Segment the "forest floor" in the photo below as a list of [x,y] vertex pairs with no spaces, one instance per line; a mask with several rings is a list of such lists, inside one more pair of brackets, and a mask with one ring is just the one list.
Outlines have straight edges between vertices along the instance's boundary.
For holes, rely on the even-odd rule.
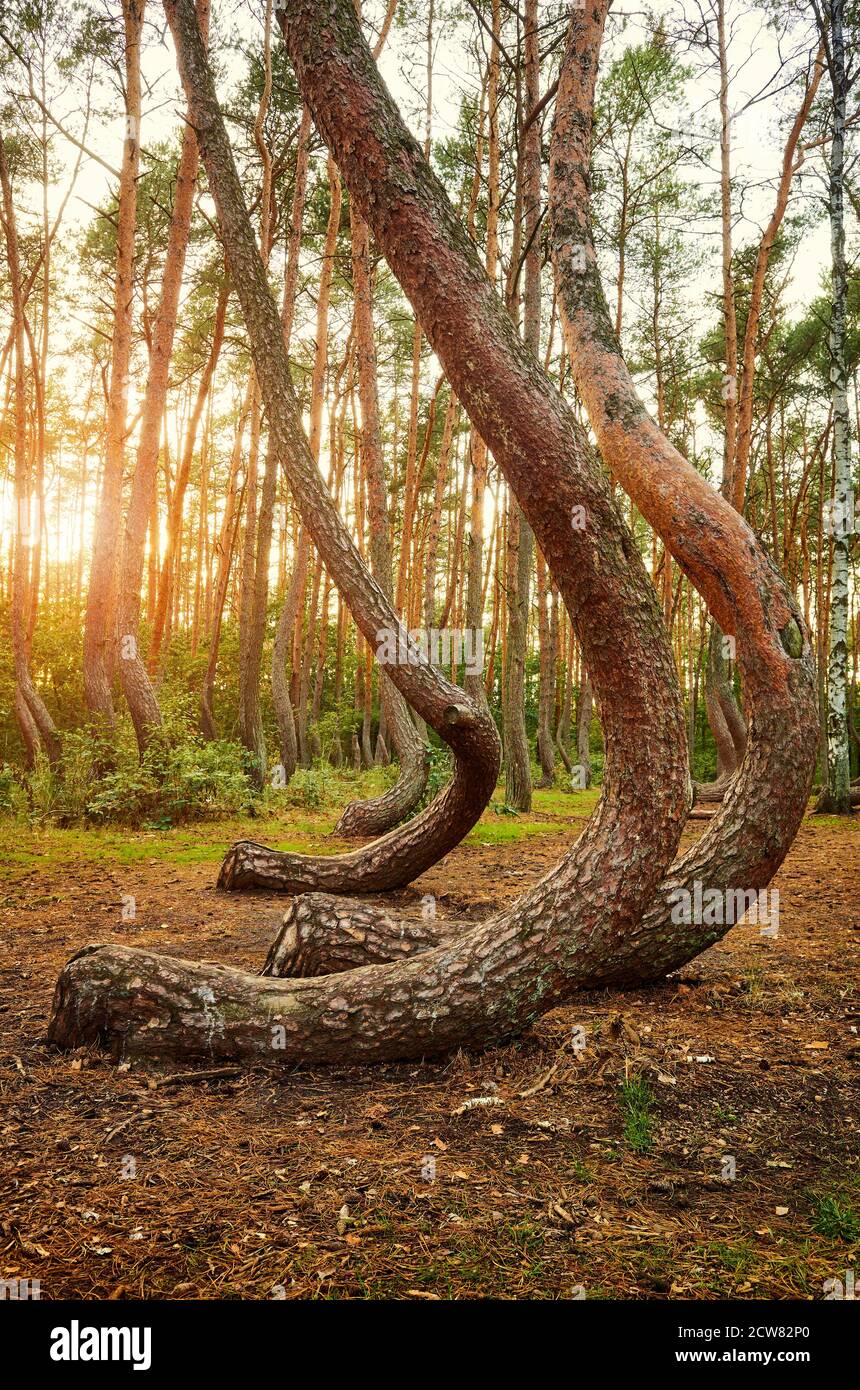
[[[860,822],[808,817],[779,877],[780,929],[776,939],[745,923],[660,987],[626,993],[583,995],[507,1047],[430,1063],[275,1072],[238,1070],[214,1081],[144,1064],[118,1069],[97,1052],[59,1055],[42,1042],[55,979],[66,958],[90,940],[117,942],[259,970],[286,903],[270,895],[223,895],[212,886],[222,852],[240,834],[291,848],[333,850],[333,811],[292,810],[267,819],[146,832],[62,830],[4,823],[6,879],[0,889],[0,1278],[39,1278],[42,1298],[682,1298],[823,1298],[825,1282],[860,1268]],[[594,795],[538,792],[532,816],[511,817],[490,809],[465,843],[394,901],[417,917],[423,893],[435,894],[440,915],[482,917],[513,898],[548,869],[583,826]],[[683,845],[703,831],[691,822]],[[121,918],[133,897],[134,919]]]

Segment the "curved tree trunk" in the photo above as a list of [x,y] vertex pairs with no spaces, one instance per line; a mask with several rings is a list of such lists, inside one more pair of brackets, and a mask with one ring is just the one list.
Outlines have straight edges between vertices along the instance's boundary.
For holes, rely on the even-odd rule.
[[261,973],[268,976],[310,977],[347,971],[365,965],[374,965],[405,958],[434,948],[463,934],[467,927],[463,922],[437,920],[434,911],[418,920],[408,921],[361,901],[318,893],[306,893],[297,898],[285,914]]
[[[606,306],[595,257],[590,223],[589,178],[591,126],[597,63],[608,0],[595,0],[587,13],[573,13],[558,91],[550,168],[551,241],[564,329],[573,373],[605,461],[707,602],[720,628],[734,636],[750,713],[749,733],[744,761],[721,808],[696,846],[676,865],[628,943],[629,959],[645,972],[649,960],[655,973],[682,962],[671,932],[660,942],[661,925],[671,918],[679,890],[691,893],[696,882],[721,890],[763,888],[784,859],[805,809],[814,769],[816,716],[810,642],[800,611],[772,562],[731,502],[713,490],[667,440],[641,405],[622,357]],[[700,949],[728,929],[729,923],[690,929],[690,948]],[[626,978],[622,969],[607,978]]]
[[[276,1065],[303,1060],[367,1060],[434,1053],[462,1044],[482,1045],[518,1030],[616,962],[677,845],[690,793],[683,716],[672,657],[656,596],[576,419],[522,343],[442,192],[382,87],[349,0],[321,10],[310,0],[299,0],[282,20],[304,94],[339,157],[356,201],[410,295],[457,394],[514,486],[571,613],[601,702],[608,750],[602,800],[572,853],[512,908],[455,940],[413,959],[313,980],[276,981],[118,948],[91,948],[68,963],[58,983],[50,1031],[62,1045],[98,1038],[127,1055],[254,1056]],[[261,273],[189,0],[167,0],[181,66],[248,323],[272,423],[297,493],[315,495],[306,522],[370,641],[376,612],[365,575],[298,436],[295,402],[270,324],[271,304]],[[393,679],[422,715],[438,726],[437,674],[429,697],[427,667],[392,666]],[[465,736],[486,728],[486,716],[472,708],[447,736],[460,756]],[[586,507],[590,528],[570,529],[574,505]]]
[[[727,801],[695,848],[676,865],[603,979],[627,980],[676,967],[723,934],[730,924],[675,924],[677,893],[693,892],[696,881],[722,891],[757,890],[767,884],[787,852],[805,807],[813,772],[815,712],[809,641],[800,614],[777,571],[740,515],[674,450],[641,406],[615,340],[595,264],[589,224],[588,176],[593,90],[605,7],[598,5],[589,17],[574,12],[558,100],[552,167],[553,248],[568,344],[581,393],[607,463],[660,534],[667,536],[676,559],[709,603],[720,625],[735,635],[752,717],[747,756]],[[391,103],[364,56],[346,5],[338,4],[333,19],[315,22],[308,5],[297,2],[282,22],[302,86],[355,198],[366,207],[375,235],[418,311],[455,390],[496,453],[491,422],[484,424],[493,399],[466,382],[459,348],[481,361],[480,349],[445,296],[444,270],[479,298],[471,256],[413,142],[396,122]],[[535,532],[576,622],[594,617],[596,576],[584,616],[562,581],[579,534],[567,538],[559,556],[559,527],[534,517]],[[467,317],[489,353],[500,397],[514,407],[510,368],[517,351],[509,333],[505,344],[493,339],[470,294]],[[605,723],[608,776],[612,774],[615,710],[604,689],[605,650],[594,665],[594,635],[583,632],[583,651]],[[532,469],[523,480],[511,478],[524,507],[542,470]],[[506,439],[496,455],[506,472],[511,465],[513,428],[507,419]],[[566,511],[562,486],[550,508],[553,521]],[[542,455],[548,473],[564,452]]]
[[[334,143],[341,97],[352,117],[341,153],[345,173],[360,196],[362,159],[369,159],[383,245],[392,209],[410,207],[409,227],[421,220],[424,248],[440,232],[459,301],[445,304],[446,273],[423,274],[429,258],[403,256],[396,235],[385,250],[436,331],[436,347],[455,388],[491,437],[490,399],[475,387],[483,342],[495,352],[511,414],[499,413],[493,452],[515,478],[573,617],[601,707],[606,735],[606,776],[601,803],[579,842],[558,868],[502,915],[412,959],[312,980],[271,983],[238,971],[182,962],[120,948],[90,948],[69,963],[58,982],[50,1034],[59,1044],[101,1039],[126,1055],[255,1057],[272,1063],[416,1056],[503,1037],[582,986],[653,978],[689,958],[727,930],[724,922],[692,922],[675,911],[678,893],[698,884],[747,891],[765,884],[783,858],[804,809],[812,774],[811,742],[815,717],[809,646],[799,613],[748,526],[669,446],[637,401],[613,337],[596,269],[587,222],[588,135],[600,26],[575,14],[559,95],[554,166],[558,197],[553,238],[572,360],[608,461],[627,482],[641,510],[674,541],[677,560],[710,601],[720,625],[735,627],[753,717],[745,764],[713,827],[657,890],[653,905],[642,913],[673,841],[685,802],[685,737],[661,616],[648,581],[573,422],[549,391],[477,281],[465,276],[470,251],[453,233],[442,192],[416,159],[364,57],[353,19],[341,9],[322,18],[298,1],[285,25],[305,94],[321,97],[317,117]],[[557,509],[541,493],[551,479],[553,502],[571,503],[574,482],[594,528],[565,537],[556,528]],[[541,468],[526,472],[522,431],[542,426]],[[571,287],[572,245],[586,246],[587,284]],[[607,602],[612,600],[623,659],[607,652]],[[354,148],[356,110],[370,119]],[[643,729],[642,710],[658,722],[655,738]],[[459,311],[469,284],[467,323]],[[385,191],[379,170],[395,171]],[[185,25],[187,0],[177,0]],[[453,332],[466,362],[452,348]]]
[[227,855],[219,880],[222,886],[277,886],[293,892],[309,887],[345,891],[372,891],[405,884],[452,848],[478,819],[494,787],[499,763],[498,737],[491,717],[471,707],[461,691],[423,660],[378,585],[369,576],[325,486],[302,428],[299,407],[292,387],[282,329],[251,228],[193,11],[183,3],[165,5],[176,37],[186,94],[195,111],[194,122],[217,207],[227,258],[245,316],[272,438],[310,538],[347,601],[365,638],[375,649],[380,631],[394,632],[407,659],[387,667],[393,683],[451,747],[456,761],[455,776],[446,791],[407,826],[351,854],[325,857],[286,855],[242,842]]
[[[784,858],[804,811],[814,770],[816,715],[809,637],[786,585],[744,521],[727,500],[713,490],[669,443],[641,406],[619,350],[600,284],[591,239],[588,190],[591,114],[604,11],[572,19],[559,88],[551,158],[551,236],[567,340],[577,384],[593,422],[604,459],[657,530],[669,538],[675,557],[712,607],[719,622],[735,633],[752,715],[745,761],[722,807],[700,840],[673,868],[632,930],[590,976],[591,984],[625,984],[655,978],[679,966],[724,934],[738,917],[731,910],[693,920],[688,910],[697,893],[717,891],[726,906],[766,885]],[[302,962],[323,970],[357,948],[348,909],[339,925],[326,908],[319,952],[302,942]],[[383,920],[373,938],[373,959],[378,960],[388,938],[394,959],[403,956],[403,943]],[[607,717],[607,773],[614,777],[612,725]],[[514,909],[492,920],[503,933]],[[422,939],[408,949],[420,954],[431,948]],[[595,686],[607,716],[598,677],[595,670]]]

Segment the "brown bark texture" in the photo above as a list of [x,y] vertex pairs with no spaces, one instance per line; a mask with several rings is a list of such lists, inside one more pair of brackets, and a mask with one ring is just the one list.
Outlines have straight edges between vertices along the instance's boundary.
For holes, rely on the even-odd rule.
[[[578,987],[621,971],[627,940],[674,853],[690,800],[683,718],[668,642],[656,596],[580,427],[518,336],[444,195],[381,84],[349,3],[321,14],[316,5],[297,3],[282,20],[304,94],[335,151],[354,197],[407,291],[454,388],[513,485],[570,611],[601,703],[608,749],[602,799],[578,844],[552,873],[508,910],[443,945],[407,960],[310,980],[271,980],[110,947],[89,951],[70,962],[59,981],[51,1028],[57,1043],[100,1037],[123,1054],[254,1056],[271,1063],[418,1056],[463,1044],[483,1045],[520,1029]],[[294,461],[298,429],[287,415],[291,400],[273,350],[258,366],[273,429],[280,432],[293,486],[318,490],[306,522],[367,637],[373,632],[365,576],[304,449]],[[195,119],[224,231],[240,237],[242,220],[227,195],[231,179],[241,208],[234,169],[212,154],[226,140],[189,0],[168,4],[187,87],[195,92]],[[232,268],[252,338],[257,315],[267,318],[258,260],[234,250]],[[422,665],[392,668],[392,677],[423,716],[439,713],[420,680],[403,681],[404,669],[424,678]],[[593,524],[584,530],[571,528],[572,510],[584,505]],[[470,710],[469,729],[482,718]]]

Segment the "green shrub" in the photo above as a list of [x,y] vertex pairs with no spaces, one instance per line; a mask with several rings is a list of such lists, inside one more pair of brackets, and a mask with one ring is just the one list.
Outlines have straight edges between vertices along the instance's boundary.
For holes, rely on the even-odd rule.
[[244,749],[226,740],[205,743],[192,727],[188,711],[178,707],[168,712],[161,728],[154,730],[142,761],[130,728],[123,725],[113,737],[91,730],[64,734],[60,767],[55,774],[42,759],[32,775],[30,785],[33,815],[66,824],[82,821],[109,824],[166,826],[199,818],[234,814],[248,807],[250,792],[244,769]]
[[20,774],[16,773],[16,769],[8,763],[0,763],[0,814],[17,814],[26,808],[26,795],[21,783]]

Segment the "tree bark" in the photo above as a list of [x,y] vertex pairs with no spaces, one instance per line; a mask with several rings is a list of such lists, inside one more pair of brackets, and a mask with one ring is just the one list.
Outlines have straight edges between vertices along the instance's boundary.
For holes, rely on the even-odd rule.
[[407,883],[455,845],[479,817],[495,785],[499,759],[498,738],[491,717],[470,707],[460,691],[423,660],[378,586],[367,573],[321,477],[301,426],[299,407],[292,388],[283,334],[252,232],[194,16],[184,2],[165,6],[177,42],[181,71],[217,209],[229,265],[246,321],[269,422],[269,429],[309,535],[331,575],[344,594],[367,641],[375,650],[379,631],[395,633],[405,659],[386,666],[394,684],[451,747],[456,759],[455,779],[438,799],[405,827],[350,855],[317,858],[282,854],[244,843],[227,855],[219,880],[222,886],[277,886],[293,892],[305,887],[346,891],[372,891]]
[[591,786],[592,772],[590,741],[593,705],[593,690],[589,674],[582,667],[577,715],[577,748],[578,766],[574,770],[579,789],[587,789]]
[[[274,637],[270,671],[272,695],[278,729],[279,748],[284,786],[290,781],[296,770],[298,751],[296,724],[289,689],[286,666],[293,635],[304,593],[308,561],[308,546],[306,533],[300,526],[296,539],[293,571],[286,591]],[[311,114],[304,104],[297,138],[295,176],[281,317],[285,349],[289,355],[295,309],[312,125]]]
[[506,580],[508,625],[507,634],[507,648],[503,692],[504,761],[505,769],[505,804],[524,813],[532,809],[532,783],[530,753],[525,724],[525,668],[527,645],[531,568],[533,549],[533,533],[523,512],[515,498],[511,498],[508,511]]
[[225,506],[217,547],[218,559],[213,599],[213,613],[206,670],[202,684],[200,700],[200,723],[205,739],[216,740],[217,734],[213,706],[215,677],[220,644],[220,636],[233,556],[238,534],[245,483],[239,485],[242,440],[250,406],[250,383],[239,416],[231,459]]
[[[738,439],[738,378],[739,362],[737,317],[733,278],[731,113],[729,107],[729,63],[725,0],[717,0],[717,45],[719,76],[719,105],[721,129],[720,152],[720,191],[722,294],[726,368],[723,380],[724,417],[724,434],[722,492],[729,501],[734,496]],[[718,749],[718,780],[707,793],[713,800],[720,800],[729,781],[739,767],[743,750],[735,751],[734,741],[726,741],[725,732],[737,727],[742,718],[734,696],[725,678],[725,664],[721,654],[723,634],[714,624],[711,636],[711,654],[706,673],[706,707],[712,734]],[[743,493],[738,511],[743,512]]]
[[[276,454],[269,440],[266,452],[258,512],[253,518],[249,509],[243,582],[240,650],[239,737],[249,754],[249,775],[253,786],[260,792],[266,782],[267,752],[261,711],[260,684],[263,645],[265,640],[271,544],[278,468]],[[265,127],[272,92],[272,0],[266,0],[264,12],[263,84],[254,129],[254,139],[263,170],[260,203],[259,248],[264,267],[268,267],[273,239],[272,223],[273,201],[273,159],[266,140]],[[252,459],[255,470],[258,455],[261,423],[259,396],[255,396],[252,420]]]
[[32,528],[34,524],[41,528],[41,509],[38,517],[32,517],[27,456],[27,400],[24,352],[24,310],[21,282],[21,266],[11,179],[3,137],[0,133],[0,186],[12,306],[12,328],[14,352],[14,500],[16,512],[13,536],[12,585],[10,616],[15,686],[15,707],[28,766],[34,768],[39,747],[43,744],[50,763],[55,766],[60,762],[60,743],[55,724],[33,682],[30,667],[30,638],[27,619],[28,591],[35,581],[30,572],[28,548],[33,542]]
[[[671,942],[645,941],[671,914],[671,895],[680,889],[692,890],[695,880],[715,888],[757,890],[765,886],[784,858],[805,810],[814,768],[816,713],[810,642],[801,613],[778,572],[749,527],[727,499],[715,492],[664,437],[639,401],[619,349],[604,298],[593,246],[588,185],[594,84],[608,0],[596,0],[589,12],[572,16],[560,80],[550,161],[550,234],[565,335],[576,384],[588,412],[603,457],[652,526],[665,539],[679,565],[709,605],[721,629],[734,635],[750,714],[746,756],[721,809],[695,847],[675,866],[630,941],[630,951],[649,955],[657,969],[681,962]],[[717,939],[728,926],[691,930],[690,948]]]
[[[689,787],[683,719],[670,650],[655,593],[576,420],[522,343],[439,186],[401,122],[378,78],[349,0],[321,12],[313,0],[298,0],[282,20],[302,88],[326,137],[334,144],[352,193],[414,303],[454,388],[515,487],[573,617],[604,711],[607,752],[603,797],[579,842],[558,868],[503,914],[414,959],[315,980],[277,981],[117,948],[97,948],[71,960],[58,983],[50,1035],[60,1045],[98,1038],[127,1055],[244,1056],[280,1063],[416,1056],[491,1042],[518,1030],[583,984],[617,970],[628,938],[674,852],[688,807]],[[232,203],[242,203],[232,164],[218,158],[225,138],[189,0],[171,0],[167,7],[179,44],[184,81],[195,91],[195,120],[228,245],[237,237],[230,255],[251,333],[269,298]],[[296,462],[295,408],[271,329],[262,336],[272,355],[257,362],[272,423],[283,439],[283,456],[298,485],[319,491],[306,517],[334,575],[349,595],[359,624],[372,641],[366,581],[305,450]],[[421,664],[391,669],[399,687],[424,716],[439,709],[426,695],[426,670]],[[568,524],[574,505],[585,505],[592,526],[572,532]],[[482,712],[470,709],[464,733],[484,725]],[[690,929],[662,933],[685,949]]]
[[[815,696],[809,639],[799,611],[778,572],[740,515],[670,445],[640,404],[618,348],[597,271],[590,230],[588,188],[591,119],[597,58],[606,6],[601,4],[585,17],[574,12],[559,87],[550,174],[551,235],[566,336],[577,385],[587,407],[604,458],[656,530],[668,538],[677,562],[711,605],[720,624],[735,633],[750,703],[751,725],[745,760],[722,807],[694,848],[676,863],[622,943],[593,973],[595,983],[623,984],[655,978],[685,962],[728,931],[731,921],[681,922],[677,910],[681,894],[711,888],[725,894],[763,889],[782,862],[805,809],[815,761]],[[615,778],[614,707],[603,702],[599,666],[593,672],[607,731],[607,778]],[[375,201],[382,195],[377,146],[367,152],[376,171]],[[326,929],[326,950],[333,951],[332,923]],[[344,177],[350,182],[351,163],[343,160]],[[406,262],[395,267],[407,280]],[[584,253],[588,271],[579,271]],[[310,80],[301,73],[306,94]]]
[[307,893],[296,899],[285,914],[261,973],[276,977],[308,977],[337,973],[408,957],[433,948],[462,934],[466,929],[465,923],[436,920],[435,903],[421,921],[406,921],[384,910],[368,906],[367,902],[317,893]]
[[[140,756],[144,754],[151,729],[161,724],[159,705],[139,650],[141,592],[146,536],[156,490],[160,439],[167,395],[169,373],[196,186],[199,157],[194,130],[186,123],[183,133],[167,247],[162,275],[161,293],[152,334],[152,349],[142,413],[136,463],[124,525],[118,605],[119,670],[121,683],[135,730]],[[210,0],[198,0],[197,13],[204,42],[208,40]]]
[[[390,602],[393,594],[390,524],[379,415],[377,363],[374,334],[373,295],[370,261],[370,235],[366,222],[351,204],[350,211],[354,303],[355,343],[361,411],[361,457],[367,489],[371,573]],[[397,755],[400,769],[397,782],[378,798],[350,803],[340,817],[335,833],[348,837],[384,835],[413,811],[423,795],[429,772],[429,753],[412,720],[408,705],[384,672],[380,672],[380,699],[393,748]]]
[[120,539],[129,371],[132,344],[136,210],[136,188],[139,166],[141,99],[140,47],[146,0],[122,0],[125,43],[125,79],[126,129],[119,190],[114,319],[102,489],[96,518],[83,641],[84,692],[88,710],[104,724],[112,728],[115,716],[111,686],[116,594],[116,557]]
[[154,673],[158,668],[162,645],[165,639],[168,618],[178,586],[178,571],[185,495],[190,477],[198,430],[223,344],[227,306],[230,291],[229,280],[225,278],[217,302],[211,347],[200,378],[191,411],[186,424],[181,455],[179,459],[170,502],[168,525],[168,540],[163,557],[149,658],[150,673]]
[[537,739],[537,753],[541,768],[541,787],[548,788],[553,787],[555,767],[555,749],[552,726],[555,706],[556,684],[557,608],[552,604],[547,588],[546,566],[542,556],[538,551],[537,558],[537,584],[540,675]]
[[848,399],[848,369],[846,349],[846,320],[848,285],[845,245],[844,195],[845,135],[848,87],[846,69],[844,25],[844,0],[829,0],[830,46],[828,61],[833,92],[833,127],[830,156],[829,191],[832,267],[831,318],[829,340],[833,435],[834,483],[828,514],[832,553],[832,574],[829,613],[829,639],[827,669],[827,740],[826,783],[815,809],[833,814],[851,814],[850,755],[848,728],[848,621],[851,543],[855,519],[851,472],[851,435]]

